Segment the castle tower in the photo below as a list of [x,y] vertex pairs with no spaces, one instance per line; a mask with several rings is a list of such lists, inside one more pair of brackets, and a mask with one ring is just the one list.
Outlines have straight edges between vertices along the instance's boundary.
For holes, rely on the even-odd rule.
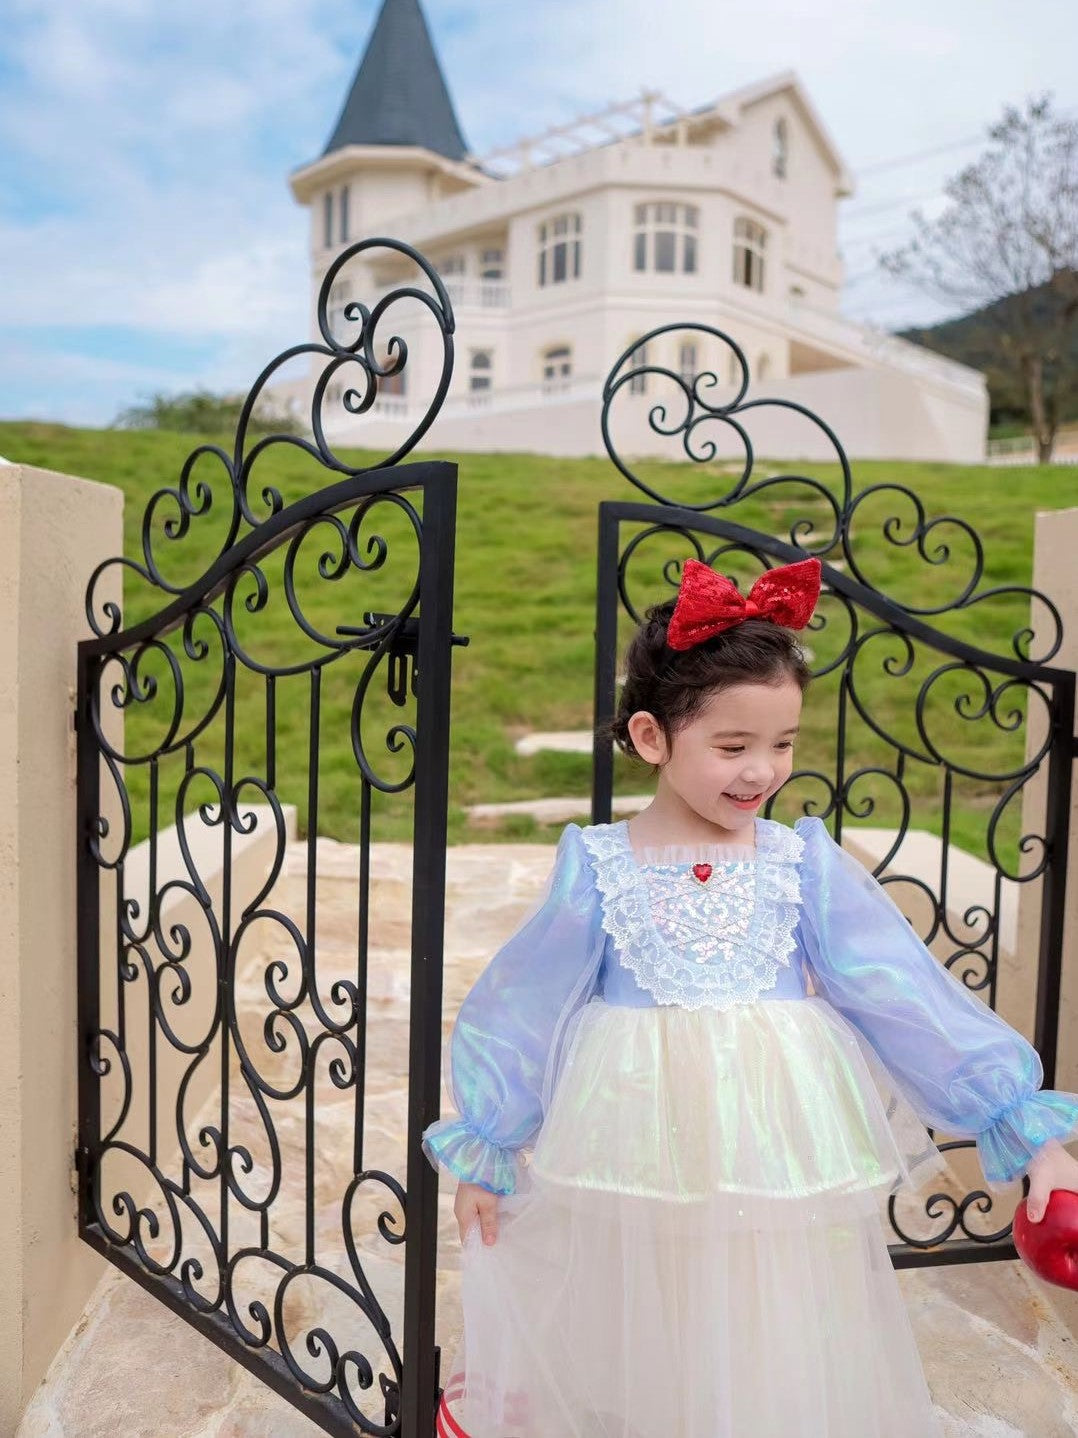
[[347,98],[321,158],[293,172],[290,183],[295,199],[311,209],[311,256],[316,286],[335,254],[348,242],[382,230],[384,220],[409,213],[483,182],[484,175],[467,162],[467,148],[420,0],[384,0]]

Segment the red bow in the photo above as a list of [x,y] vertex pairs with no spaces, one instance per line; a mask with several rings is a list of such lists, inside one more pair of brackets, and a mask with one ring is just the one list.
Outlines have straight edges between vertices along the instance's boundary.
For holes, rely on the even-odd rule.
[[821,588],[821,564],[814,558],[766,571],[753,585],[747,597],[742,595],[730,580],[694,559],[686,561],[676,606],[668,627],[667,644],[674,650],[686,650],[750,618],[763,618],[787,628],[803,629],[812,616]]

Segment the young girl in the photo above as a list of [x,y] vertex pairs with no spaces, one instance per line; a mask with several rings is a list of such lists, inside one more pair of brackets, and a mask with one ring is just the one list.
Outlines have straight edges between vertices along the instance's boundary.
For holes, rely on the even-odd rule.
[[704,565],[689,561],[677,601],[654,607],[630,647],[615,736],[623,749],[659,769],[655,801],[629,823],[565,829],[546,902],[488,966],[463,1004],[452,1038],[452,1090],[460,1116],[429,1127],[424,1149],[459,1180],[455,1210],[463,1240],[464,1352],[438,1418],[441,1433],[479,1438],[921,1438],[939,1432],[880,1224],[880,1199],[940,1163],[924,1124],[976,1139],[986,1179],[999,1183],[1029,1172],[1031,1217],[1039,1220],[1053,1187],[1078,1188],[1078,1165],[1058,1143],[1078,1126],[1078,1096],[1041,1092],[1036,1052],[933,959],[879,885],[835,844],[818,818],[789,827],[756,816],[789,776],[808,669],[790,629],[805,627],[819,591],[819,563],[811,559],[764,575],[747,598]]

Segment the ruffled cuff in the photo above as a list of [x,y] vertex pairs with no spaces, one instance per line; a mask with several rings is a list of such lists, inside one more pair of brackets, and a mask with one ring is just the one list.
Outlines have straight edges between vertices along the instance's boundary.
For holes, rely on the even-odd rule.
[[1036,1152],[1050,1139],[1065,1140],[1074,1136],[1078,1126],[1078,1095],[1051,1091],[1042,1091],[1030,1095],[1000,1113],[989,1128],[977,1135],[978,1152],[986,1179],[992,1182],[1007,1182],[1024,1174]]
[[459,1119],[438,1120],[424,1131],[422,1143],[425,1154],[434,1166],[440,1166],[461,1181],[476,1184],[496,1194],[511,1194],[516,1191],[519,1160],[518,1151],[502,1147],[480,1135],[463,1120]]

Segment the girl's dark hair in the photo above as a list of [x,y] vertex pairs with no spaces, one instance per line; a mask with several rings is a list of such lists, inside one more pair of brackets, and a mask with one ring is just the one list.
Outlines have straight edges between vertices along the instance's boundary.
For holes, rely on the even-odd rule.
[[625,678],[616,715],[609,729],[614,740],[623,751],[638,758],[628,731],[628,720],[637,711],[649,711],[659,722],[668,741],[678,729],[690,721],[712,693],[742,683],[780,684],[790,678],[804,691],[811,677],[803,652],[794,634],[765,619],[749,619],[686,651],[669,649],[665,636],[677,600],[672,599],[648,609],[645,619],[628,646],[625,659]]

